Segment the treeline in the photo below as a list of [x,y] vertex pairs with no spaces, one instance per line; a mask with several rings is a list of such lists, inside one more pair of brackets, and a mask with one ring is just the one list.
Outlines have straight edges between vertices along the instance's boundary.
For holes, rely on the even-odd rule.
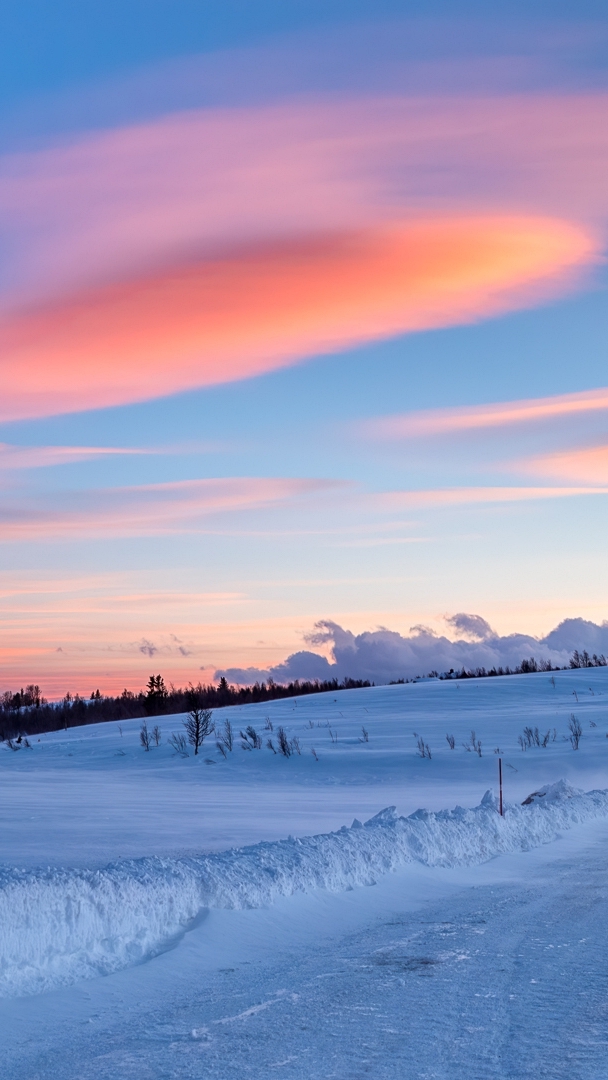
[[15,693],[8,691],[0,695],[0,742],[22,735],[34,735],[89,724],[186,712],[193,708],[210,709],[261,702],[318,693],[373,686],[368,680],[342,679],[304,681],[296,680],[284,686],[270,681],[241,687],[230,686],[223,677],[217,685],[191,685],[186,688],[167,687],[161,675],[151,675],[145,690],[135,693],[126,689],[118,696],[104,696],[97,689],[87,698],[67,693],[61,701],[52,703],[43,698],[39,685],[31,684]]
[[[441,674],[434,670],[428,673],[428,678],[438,678],[442,680],[480,678],[543,672],[548,672],[575,669],[606,667],[608,662],[604,654],[596,654],[590,655],[586,650],[580,651],[574,650],[568,665],[564,667],[554,666],[547,660],[536,661],[534,657],[524,658],[519,665],[513,668],[509,666],[495,666],[490,669],[479,667],[467,670],[464,667],[459,671],[453,669]],[[392,681],[391,685],[398,683],[415,682],[417,679],[400,679]]]
[[[212,709],[375,685],[368,680],[346,678],[342,680],[296,680],[288,684],[277,684],[271,680],[247,686],[231,686],[224,677],[217,685],[190,685],[186,688],[167,687],[162,675],[151,675],[145,689],[136,693],[126,689],[118,696],[105,696],[97,689],[87,698],[67,693],[61,701],[50,703],[42,696],[39,685],[31,684],[14,693],[8,691],[0,695],[0,742],[23,735],[34,735],[89,724],[187,712],[193,708]],[[561,668],[545,660],[536,661],[534,657],[523,659],[517,667],[501,666],[454,670],[442,674],[432,670],[427,676],[444,680],[480,678],[584,668],[607,667],[606,656],[575,649],[567,667]],[[392,680],[391,685],[418,681],[414,679]]]
[[575,650],[567,666],[563,668],[553,665],[547,660],[536,661],[534,657],[525,658],[514,668],[498,666],[488,669],[481,667],[467,671],[463,668],[460,672],[451,671],[438,677],[445,679],[456,679],[479,678],[540,672],[548,672],[575,669],[601,667],[607,666],[607,660],[603,654],[591,656],[586,650],[581,652]]

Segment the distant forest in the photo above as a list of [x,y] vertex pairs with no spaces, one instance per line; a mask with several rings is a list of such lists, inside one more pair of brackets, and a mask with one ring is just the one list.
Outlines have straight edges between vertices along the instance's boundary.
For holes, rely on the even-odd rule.
[[369,681],[352,679],[316,681],[296,681],[283,685],[270,681],[243,687],[230,686],[223,677],[217,685],[191,685],[186,688],[167,687],[162,676],[158,674],[150,676],[145,690],[135,693],[126,689],[118,696],[104,696],[96,689],[89,698],[68,694],[58,702],[49,702],[41,695],[40,686],[31,684],[15,693],[8,691],[0,695],[0,742],[23,735],[34,735],[89,724],[167,714],[185,713],[195,708],[212,709],[294,697],[311,694],[372,686]]
[[[89,724],[188,712],[193,709],[210,709],[372,686],[369,680],[354,679],[301,681],[297,680],[285,685],[269,681],[241,687],[230,686],[223,677],[217,685],[191,685],[186,688],[167,687],[162,676],[158,674],[150,676],[145,689],[137,693],[125,689],[119,696],[104,696],[96,689],[89,699],[68,693],[58,702],[49,702],[42,696],[39,685],[31,684],[14,693],[7,691],[0,695],[0,741]],[[524,658],[516,668],[501,667],[453,670],[440,674],[436,671],[429,672],[427,677],[445,679],[467,679],[608,666],[606,656],[575,650],[567,668],[553,667],[550,662]],[[417,679],[392,680],[391,685],[417,681]]]

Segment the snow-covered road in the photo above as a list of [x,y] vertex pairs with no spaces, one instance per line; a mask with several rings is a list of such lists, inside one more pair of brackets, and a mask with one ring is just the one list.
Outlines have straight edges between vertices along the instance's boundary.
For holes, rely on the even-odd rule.
[[137,968],[44,996],[2,1003],[0,1016],[4,1033],[0,1072],[11,1080],[187,1080],[261,1080],[276,1075],[295,1080],[374,1078],[378,1080],[524,1080],[600,1080],[608,1075],[608,827],[605,819],[574,828],[563,839],[535,851],[501,857],[476,868],[448,870],[415,867],[353,892],[286,898],[269,910],[213,912],[171,951]]

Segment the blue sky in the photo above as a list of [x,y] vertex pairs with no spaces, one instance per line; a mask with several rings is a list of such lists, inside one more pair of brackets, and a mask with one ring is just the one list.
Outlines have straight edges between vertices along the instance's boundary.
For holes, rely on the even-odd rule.
[[[605,249],[607,166],[606,21],[600,5],[501,5],[488,20],[484,5],[199,3],[10,4],[0,66],[0,223],[6,256],[0,262],[0,325],[5,393],[0,436],[2,682],[40,681],[50,693],[141,685],[152,662],[178,682],[212,677],[216,667],[269,667],[298,649],[318,619],[331,619],[358,633],[384,624],[406,635],[420,623],[447,634],[445,616],[477,611],[502,633],[518,630],[541,636],[566,616],[602,621],[606,613],[605,504],[608,481],[605,387],[607,324]],[[514,401],[517,418],[480,419],[474,408]],[[202,320],[191,290],[215,289],[225,282]],[[263,274],[270,283],[258,302],[247,299]]]

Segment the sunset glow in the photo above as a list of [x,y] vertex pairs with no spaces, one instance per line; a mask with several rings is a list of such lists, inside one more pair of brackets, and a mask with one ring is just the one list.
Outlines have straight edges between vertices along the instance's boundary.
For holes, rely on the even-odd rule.
[[498,627],[541,634],[567,616],[608,617],[603,517],[608,485],[606,445],[606,239],[608,235],[608,92],[597,27],[574,18],[450,14],[397,9],[389,17],[364,1],[365,13],[303,10],[296,20],[287,2],[256,29],[244,16],[213,39],[214,0],[190,19],[187,40],[160,39],[146,52],[156,22],[152,8],[138,40],[103,33],[81,53],[67,47],[73,28],[45,34],[60,60],[26,66],[18,79],[7,60],[7,98],[0,89],[0,495],[2,687],[41,680],[55,693],[142,683],[154,663],[176,682],[211,678],[224,667],[261,670],[300,650],[314,622],[328,618],[346,628],[440,626],[446,612],[477,612]]

